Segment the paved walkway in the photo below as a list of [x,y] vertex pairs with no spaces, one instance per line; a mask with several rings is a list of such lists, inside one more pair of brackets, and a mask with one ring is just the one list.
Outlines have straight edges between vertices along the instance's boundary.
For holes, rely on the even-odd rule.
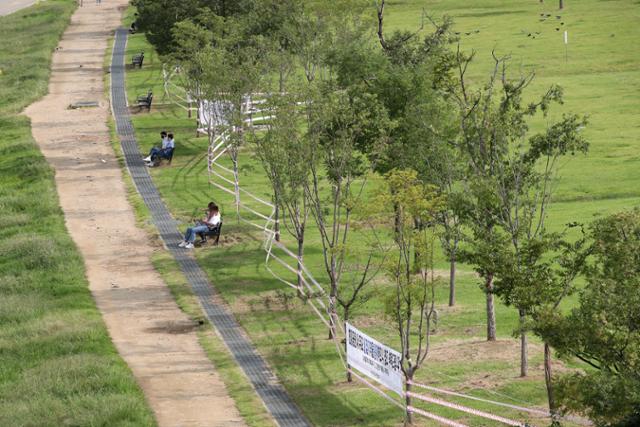
[[[32,121],[34,136],[47,160],[54,167],[57,188],[68,230],[84,258],[91,291],[117,349],[131,369],[156,416],[159,426],[244,426],[243,421],[213,365],[199,345],[194,325],[177,306],[166,285],[152,266],[150,256],[154,249],[147,242],[147,235],[137,227],[133,211],[127,199],[121,170],[110,143],[110,136],[107,124],[109,105],[104,96],[104,74],[103,59],[110,34],[119,25],[127,0],[106,0],[99,6],[89,0],[76,11],[52,59],[52,71],[48,95],[25,111]],[[69,109],[68,105],[80,101],[99,101],[99,108]]]
[[0,16],[8,15],[17,11],[21,9],[32,5],[36,3],[36,0],[0,0]]
[[138,190],[150,211],[162,238],[189,281],[207,316],[215,327],[270,412],[281,427],[305,427],[310,425],[279,383],[265,361],[257,352],[225,305],[221,304],[215,290],[209,282],[204,272],[187,249],[178,248],[177,245],[182,239],[174,221],[163,202],[142,160],[130,119],[125,90],[125,49],[128,33],[126,29],[119,29],[116,33],[116,38],[113,53],[111,76],[112,82],[112,107],[127,166]]
[[0,0],[0,16],[8,15],[12,14],[12,13],[36,3],[36,0]]

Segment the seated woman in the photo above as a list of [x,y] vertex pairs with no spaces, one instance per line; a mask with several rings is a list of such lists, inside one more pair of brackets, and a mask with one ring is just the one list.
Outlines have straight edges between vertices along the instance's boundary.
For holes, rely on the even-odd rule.
[[199,221],[192,227],[187,228],[183,241],[177,246],[189,249],[194,248],[194,243],[197,233],[202,233],[207,231],[211,228],[218,226],[220,224],[221,218],[218,206],[211,202],[208,204],[207,215],[202,221]]

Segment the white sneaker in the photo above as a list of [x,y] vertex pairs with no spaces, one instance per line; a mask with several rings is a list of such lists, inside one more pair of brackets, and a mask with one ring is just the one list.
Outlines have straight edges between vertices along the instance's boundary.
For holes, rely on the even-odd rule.
[[194,244],[190,242],[186,244],[185,248],[188,249],[192,249],[194,248]]
[[182,241],[178,246],[182,248],[186,246],[187,244],[187,242],[186,241]]
[[151,160],[151,158],[152,157],[148,156],[147,157],[143,159],[143,161],[148,162],[152,161]]

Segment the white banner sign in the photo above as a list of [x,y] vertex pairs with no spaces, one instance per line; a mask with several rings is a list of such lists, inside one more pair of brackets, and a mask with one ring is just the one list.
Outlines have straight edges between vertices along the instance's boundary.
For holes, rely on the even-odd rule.
[[201,100],[198,106],[198,118],[201,128],[206,130],[210,126],[216,127],[217,126],[222,126],[228,124],[227,117],[232,108],[230,102]]
[[347,323],[347,361],[350,366],[402,396],[404,395],[403,386],[403,374],[400,367],[401,359],[401,354],[368,336],[351,325]]

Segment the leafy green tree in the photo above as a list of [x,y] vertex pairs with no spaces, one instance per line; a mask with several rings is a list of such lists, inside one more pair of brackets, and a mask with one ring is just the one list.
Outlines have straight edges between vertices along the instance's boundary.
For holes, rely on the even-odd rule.
[[281,95],[270,100],[269,104],[274,110],[275,117],[269,122],[267,131],[262,135],[258,135],[254,138],[256,155],[260,160],[270,182],[277,207],[284,214],[282,223],[291,236],[297,241],[297,283],[299,296],[305,294],[303,283],[303,265],[305,234],[310,211],[309,206],[309,200],[305,192],[310,183],[310,170],[309,165],[316,160],[313,155],[313,150],[304,131],[306,124],[304,111],[298,104],[298,97],[291,95]]
[[[521,376],[526,376],[528,368],[527,356],[526,315],[534,305],[545,302],[539,289],[535,299],[517,298],[535,287],[530,287],[530,278],[535,276],[534,270],[543,262],[546,250],[552,250],[549,241],[559,240],[560,236],[548,233],[546,229],[546,219],[560,159],[575,153],[586,153],[588,145],[581,131],[586,124],[586,118],[568,114],[557,122],[550,124],[545,131],[530,135],[529,121],[538,114],[547,119],[552,103],[562,103],[562,89],[556,86],[550,87],[538,101],[523,105],[523,94],[534,76],[522,77],[515,80],[507,79],[505,60],[497,60],[496,66],[500,65],[500,100],[494,116],[490,120],[495,120],[493,147],[482,161],[486,163],[482,168],[473,168],[471,176],[481,173],[484,187],[480,187],[482,197],[494,202],[494,206],[485,205],[494,216],[493,221],[500,229],[495,229],[490,240],[494,245],[490,261],[495,268],[512,277],[520,273],[522,282],[519,288],[517,283],[509,287],[497,286],[496,293],[518,309],[521,323]],[[495,255],[502,255],[511,258],[504,261]],[[484,154],[470,153],[475,156],[474,162]],[[519,272],[505,271],[505,265],[513,269]]]
[[[526,331],[531,327],[544,340],[544,370],[549,408],[555,423],[559,418],[559,412],[553,380],[550,343],[540,334],[537,324],[560,310],[561,302],[576,291],[575,281],[582,270],[586,259],[591,251],[584,234],[570,243],[567,239],[567,230],[559,233],[540,232],[533,238],[522,239],[517,251],[507,238],[502,246],[492,248],[497,252],[499,260],[497,271],[496,292],[502,297],[507,305],[518,307],[520,313],[526,313],[526,317],[522,315],[519,333],[523,341],[521,347],[521,376],[526,375],[527,361]],[[575,228],[578,224],[571,224],[569,228]]]
[[148,39],[160,54],[165,54],[170,52],[173,47],[173,40],[172,31],[173,27],[177,22],[191,18],[199,13],[203,2],[200,0],[166,0],[155,1],[151,0],[134,0],[131,4],[136,7],[138,15],[136,21],[137,26],[140,30],[144,31]]
[[564,358],[576,357],[591,367],[583,372],[564,375],[556,383],[559,404],[567,411],[584,412],[599,426],[636,426],[640,418],[640,309],[640,265],[638,258],[640,251],[640,210],[636,209],[616,214],[596,221],[590,227],[589,237],[593,240],[590,249],[591,255],[584,270],[586,284],[580,292],[579,305],[566,314],[555,310],[542,313],[536,327],[538,333]]
[[498,216],[500,212],[500,205],[493,171],[497,169],[497,164],[508,151],[510,141],[508,133],[503,130],[502,122],[508,120],[508,116],[502,115],[499,103],[495,100],[500,64],[498,60],[487,84],[475,91],[470,88],[466,76],[466,71],[474,55],[466,56],[458,49],[456,59],[458,78],[451,83],[450,90],[458,103],[460,132],[458,146],[460,155],[466,162],[465,179],[462,183],[464,202],[457,205],[459,217],[463,219],[468,231],[465,236],[465,247],[461,254],[465,260],[474,265],[477,272],[483,280],[483,290],[486,295],[487,341],[496,341],[496,329],[494,291],[494,280],[500,261],[495,248],[504,246],[505,238],[498,230]]
[[204,9],[200,14],[193,17],[175,23],[171,30],[175,46],[172,51],[165,56],[165,62],[173,62],[178,65],[183,64],[188,68],[191,61],[202,51],[210,46],[216,46],[224,36],[225,30],[225,19],[209,10]]
[[[324,264],[330,286],[329,295],[329,310],[332,321],[330,335],[335,337],[335,329],[337,320],[336,309],[341,297],[341,280],[346,265],[354,210],[362,200],[362,196],[367,175],[370,167],[366,154],[384,141],[387,124],[386,112],[373,96],[355,88],[348,92],[336,87],[330,82],[321,82],[318,86],[315,94],[308,104],[309,118],[308,134],[314,151],[313,155],[315,160],[308,164],[311,178],[306,190],[312,214],[321,237]],[[329,198],[323,188],[323,182],[329,185]],[[365,276],[369,274],[368,269],[361,273]]]
[[[399,227],[394,237],[395,247],[387,263],[387,274],[394,284],[385,300],[385,312],[395,320],[401,346],[401,368],[406,380],[406,406],[412,406],[411,383],[416,373],[424,363],[430,350],[430,336],[437,320],[435,305],[435,288],[438,281],[433,271],[433,255],[437,237],[435,226],[437,222],[437,213],[446,206],[444,199],[439,193],[436,187],[424,184],[418,177],[417,172],[412,170],[393,170],[385,176],[385,187],[378,193],[377,204],[382,207],[397,206],[398,212],[396,219]],[[412,424],[412,413],[407,409],[405,421],[406,426]],[[415,228],[416,221],[428,225],[424,227]],[[388,210],[383,210],[381,215],[388,215]]]
[[[548,206],[551,199],[551,185],[556,173],[558,159],[568,154],[587,151],[588,145],[579,132],[586,123],[586,118],[569,115],[550,125],[546,132],[530,135],[529,122],[536,114],[546,115],[552,103],[562,101],[562,90],[554,85],[536,102],[523,106],[523,94],[534,75],[511,80],[507,76],[508,58],[499,58],[494,55],[494,68],[486,84],[476,90],[471,87],[466,77],[467,68],[475,55],[466,56],[458,50],[456,57],[458,72],[455,87],[451,88],[459,107],[459,125],[461,131],[458,144],[460,155],[468,162],[462,184],[464,202],[457,204],[470,232],[467,236],[464,254],[466,259],[473,264],[484,281],[483,288],[486,294],[487,324],[487,340],[496,340],[494,297],[496,274],[501,267],[503,253],[512,252],[518,259],[523,241],[533,242],[546,232],[544,225]],[[522,374],[526,374],[526,337],[523,336]],[[517,305],[523,321],[527,309]]]
[[246,14],[255,7],[256,0],[133,0],[132,4],[137,10],[137,25],[146,34],[148,39],[161,55],[166,55],[177,49],[175,25],[180,22],[193,19],[203,15],[215,15],[223,18]]
[[[341,79],[339,70],[347,68],[354,58],[340,54],[355,46],[362,51],[371,51],[371,46],[366,41],[365,26],[360,19],[363,2],[347,0],[330,3],[309,3],[282,27],[287,46],[297,65],[305,71],[303,76],[292,74],[286,86],[287,92],[294,94],[306,115],[306,122],[300,127],[306,130],[305,139],[311,154],[309,161],[299,158],[300,166],[311,174],[305,190],[309,210],[321,237],[324,264],[329,284],[330,339],[336,336],[337,310],[341,309],[343,321],[348,321],[354,310],[371,296],[369,288],[380,269],[386,252],[380,245],[377,234],[362,217],[363,192],[371,167],[370,159],[375,157],[372,153],[384,145],[387,130],[391,126],[384,108],[373,95],[363,90],[363,82],[356,79]],[[363,250],[353,246],[351,235],[358,231],[369,243]],[[351,374],[347,370],[347,380],[351,382]]]
[[[521,361],[521,376],[526,376],[528,368],[527,349],[527,316],[536,317],[541,310],[558,308],[563,298],[573,292],[573,283],[584,257],[584,241],[580,239],[572,244],[565,242],[563,233],[548,233],[545,224],[560,159],[578,153],[587,153],[588,145],[581,131],[586,124],[586,118],[568,114],[549,125],[546,130],[531,135],[529,121],[537,115],[547,116],[552,103],[562,103],[562,90],[554,85],[536,101],[523,106],[523,95],[534,75],[511,80],[507,77],[507,58],[495,58],[494,71],[485,87],[472,92],[465,80],[465,72],[471,60],[458,53],[459,67],[459,91],[456,95],[462,111],[461,120],[462,137],[460,147],[469,165],[465,184],[466,202],[460,203],[461,212],[471,231],[465,251],[467,258],[473,262],[484,279],[487,296],[488,340],[495,339],[495,324],[492,294],[500,295],[507,304],[517,307],[520,317]],[[545,343],[545,374],[550,407],[553,413],[556,409],[551,384],[550,347]]]
[[[497,163],[498,169],[494,172],[498,202],[500,206],[498,220],[501,230],[505,232],[507,244],[503,251],[509,259],[498,265],[498,279],[495,290],[508,304],[517,307],[520,318],[521,359],[521,376],[526,376],[528,371],[526,323],[528,315],[541,305],[552,304],[556,299],[556,288],[564,289],[565,284],[556,282],[545,275],[538,277],[541,266],[544,270],[551,252],[556,250],[565,236],[560,233],[549,233],[546,227],[547,212],[551,203],[554,184],[560,159],[576,153],[586,153],[588,145],[580,129],[586,125],[586,119],[573,115],[569,115],[550,125],[546,131],[534,134],[523,143],[509,150],[502,161]],[[540,109],[545,117],[549,107],[547,103],[554,98],[561,102],[560,94],[555,94],[558,88],[553,87],[536,103],[532,103],[525,109],[519,104],[525,85],[515,84],[508,91],[512,105],[503,107],[511,109],[511,117],[516,118],[512,123],[522,127],[520,133],[524,136],[527,131],[526,118],[535,115]],[[504,277],[509,277],[510,284],[506,287]],[[540,282],[532,285],[533,279]],[[549,289],[540,289],[541,284]],[[496,249],[496,253],[501,253],[501,249]]]
[[263,35],[272,42],[273,69],[278,72],[278,92],[283,93],[286,89],[286,83],[290,75],[295,72],[298,64],[296,60],[296,44],[298,35],[298,23],[306,14],[305,2],[301,0],[263,0],[255,2],[254,7],[246,17],[249,23],[247,30],[250,35]]
[[[223,131],[227,140],[227,151],[233,163],[233,171],[238,182],[238,155],[240,148],[244,145],[246,132],[252,130],[246,116],[252,94],[261,90],[271,63],[272,44],[261,35],[250,35],[247,31],[247,23],[241,18],[231,17],[223,18],[218,15],[205,11],[198,17],[180,22],[176,26],[181,35],[176,40],[177,45],[171,57],[179,64],[179,69],[185,89],[195,99],[217,104],[209,112],[213,117],[208,134],[212,143]],[[239,191],[236,187],[236,206],[239,207]]]
[[[385,35],[384,25],[386,1],[376,2],[377,33],[381,50],[373,53],[358,48],[362,43],[344,53],[352,61],[342,61],[350,67],[341,70],[340,76],[348,76],[365,82],[367,90],[376,95],[384,105],[395,125],[390,131],[388,141],[384,150],[375,161],[375,170],[383,175],[394,168],[409,168],[417,171],[421,179],[435,186],[444,194],[448,194],[449,208],[440,212],[439,219],[443,226],[440,235],[441,244],[450,261],[449,294],[449,305],[455,305],[455,286],[457,255],[461,234],[461,222],[453,206],[459,198],[454,195],[458,186],[457,182],[462,178],[463,165],[452,143],[458,130],[453,106],[449,95],[445,89],[451,81],[454,58],[450,45],[457,39],[451,30],[453,22],[446,16],[438,23],[425,14],[420,28],[416,32],[397,31]],[[425,20],[434,28],[430,33],[424,30]]]

